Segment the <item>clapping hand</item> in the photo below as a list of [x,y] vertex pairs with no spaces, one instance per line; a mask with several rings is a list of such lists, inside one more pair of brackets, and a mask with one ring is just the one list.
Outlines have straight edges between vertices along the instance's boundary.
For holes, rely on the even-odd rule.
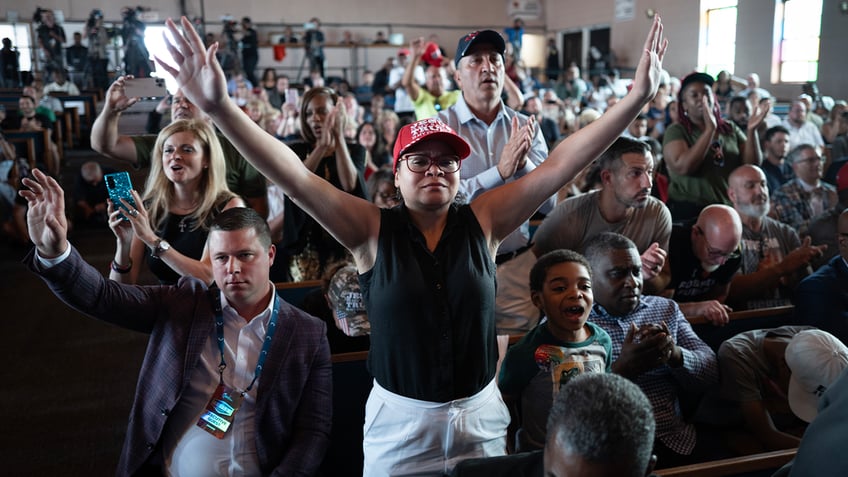
[[613,372],[629,378],[634,378],[646,372],[666,364],[670,365],[678,359],[682,359],[679,349],[674,343],[666,324],[648,324],[638,328],[632,323],[623,343],[620,355],[613,365]]
[[502,179],[506,180],[514,175],[517,171],[522,169],[526,165],[527,155],[531,149],[533,140],[536,132],[536,122],[534,116],[530,116],[528,122],[523,126],[519,128],[518,116],[513,116],[511,123],[511,134],[501,154],[497,167]]

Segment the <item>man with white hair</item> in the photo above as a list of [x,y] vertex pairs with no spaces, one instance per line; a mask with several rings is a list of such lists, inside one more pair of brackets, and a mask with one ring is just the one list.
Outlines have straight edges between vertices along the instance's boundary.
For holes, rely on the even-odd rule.
[[759,167],[751,165],[742,165],[730,173],[728,193],[730,200],[741,219],[743,227],[741,248],[742,258],[742,269],[732,280],[728,301],[734,308],[747,309],[787,305],[792,291],[800,279],[807,275],[810,261],[822,253],[822,247],[812,246],[808,236],[802,243],[795,230],[767,216],[770,205],[765,175]]

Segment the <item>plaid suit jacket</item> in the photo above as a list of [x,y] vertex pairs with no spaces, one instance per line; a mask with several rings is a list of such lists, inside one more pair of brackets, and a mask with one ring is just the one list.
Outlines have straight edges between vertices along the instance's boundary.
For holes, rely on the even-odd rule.
[[[193,369],[197,366],[203,345],[214,332],[214,313],[203,282],[193,277],[182,277],[175,286],[147,286],[123,285],[105,278],[73,249],[70,256],[58,265],[45,269],[32,250],[23,261],[45,281],[56,296],[73,308],[96,319],[149,334],[148,345],[138,380],[135,399],[131,409],[126,437],[116,475],[120,476],[162,474],[161,436],[169,415],[188,385]],[[260,466],[264,475],[306,476],[316,474],[328,444],[332,418],[332,387],[330,355],[325,323],[283,302],[280,311],[280,324],[269,352],[257,392],[255,438]]]

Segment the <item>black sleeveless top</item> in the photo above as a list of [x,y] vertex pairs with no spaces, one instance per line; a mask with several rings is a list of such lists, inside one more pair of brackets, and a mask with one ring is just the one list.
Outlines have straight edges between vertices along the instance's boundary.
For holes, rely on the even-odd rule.
[[454,206],[450,209],[446,227],[434,252],[429,252],[422,233],[411,223],[406,206],[402,205],[381,212],[381,224],[377,256],[373,268],[360,276],[361,289],[371,325],[371,346],[368,358],[369,370],[381,386],[394,393],[419,400],[445,402],[474,395],[494,379],[498,354],[496,340],[494,311],[495,303],[495,266],[479,224],[469,205]]
[[[187,215],[180,215],[172,213],[168,213],[167,219],[162,228],[156,230],[156,235],[168,242],[173,249],[190,258],[200,260],[202,256],[208,234],[208,223],[221,212],[231,198],[221,201],[215,205],[206,225],[193,230],[194,220]],[[175,284],[181,276],[164,262],[151,256],[151,250],[147,248],[145,258],[152,273],[157,277],[161,284]]]

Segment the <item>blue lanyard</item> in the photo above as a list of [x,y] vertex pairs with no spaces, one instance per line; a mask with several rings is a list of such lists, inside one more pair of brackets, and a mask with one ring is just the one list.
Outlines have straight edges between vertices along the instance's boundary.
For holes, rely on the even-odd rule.
[[[280,307],[280,300],[274,292],[273,297],[274,302],[272,311],[263,345],[258,358],[253,379],[248,387],[241,394],[245,394],[251,390],[262,371],[265,360],[269,351],[273,336],[276,330],[277,320]],[[227,367],[224,356],[224,349],[225,345],[223,323],[223,313],[220,295],[220,291],[216,286],[208,290],[214,301],[216,330],[217,334],[217,342],[221,357],[219,368],[219,375],[220,383],[223,384],[223,372]]]

